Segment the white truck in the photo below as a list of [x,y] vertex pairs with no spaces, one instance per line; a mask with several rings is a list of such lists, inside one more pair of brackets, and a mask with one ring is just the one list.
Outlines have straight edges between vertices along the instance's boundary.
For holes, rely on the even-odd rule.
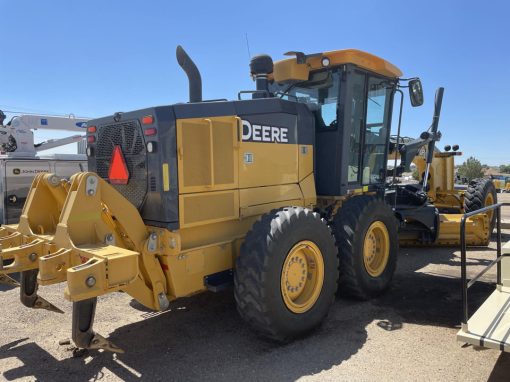
[[[87,119],[83,118],[40,115],[23,115],[14,117],[4,125],[5,114],[0,110],[0,224],[8,224],[17,223],[23,207],[30,186],[35,175],[42,172],[51,172],[63,177],[68,177],[77,172],[87,170],[87,162],[85,152],[84,135]],[[38,129],[58,130],[82,133],[59,139],[53,139],[38,143],[34,143],[34,131]],[[78,154],[62,154],[40,155],[39,152],[69,144],[74,142],[78,143]]]

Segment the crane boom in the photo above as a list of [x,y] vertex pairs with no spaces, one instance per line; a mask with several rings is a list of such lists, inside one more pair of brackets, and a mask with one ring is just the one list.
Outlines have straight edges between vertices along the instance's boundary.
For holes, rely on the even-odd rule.
[[17,155],[34,157],[40,151],[65,145],[83,140],[86,135],[74,135],[67,137],[56,139],[52,139],[35,144],[33,130],[47,130],[76,132],[85,133],[87,118],[77,118],[72,115],[66,116],[39,115],[31,114],[13,117],[9,123],[5,126],[0,124],[0,152],[3,154],[9,154],[14,153]]

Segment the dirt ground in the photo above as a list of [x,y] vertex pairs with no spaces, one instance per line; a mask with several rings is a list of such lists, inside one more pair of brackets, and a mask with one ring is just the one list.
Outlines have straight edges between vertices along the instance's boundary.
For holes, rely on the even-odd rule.
[[[76,381],[97,380],[203,381],[274,381],[506,381],[510,380],[510,354],[492,350],[477,350],[455,342],[461,316],[460,253],[456,248],[401,248],[397,272],[390,290],[380,298],[367,302],[352,301],[338,298],[324,324],[306,337],[285,345],[273,343],[255,336],[237,315],[232,293],[228,291],[217,294],[207,293],[173,302],[169,310],[159,314],[145,311],[126,294],[117,293],[98,299],[95,329],[125,350],[125,354],[91,351],[80,357],[73,357],[71,345],[59,345],[60,340],[71,337],[71,304],[63,299],[63,286],[43,287],[40,294],[64,310],[64,314],[25,309],[18,301],[18,290],[0,285],[1,316],[0,321],[0,376],[1,380]],[[469,299],[472,311],[493,291],[494,272],[485,275],[483,280],[470,289]],[[474,274],[496,256],[493,242],[490,249],[469,251],[469,273]],[[510,205],[504,207],[503,217],[510,220]],[[510,230],[503,230],[503,241],[510,241]],[[499,199],[510,203],[510,193]]]

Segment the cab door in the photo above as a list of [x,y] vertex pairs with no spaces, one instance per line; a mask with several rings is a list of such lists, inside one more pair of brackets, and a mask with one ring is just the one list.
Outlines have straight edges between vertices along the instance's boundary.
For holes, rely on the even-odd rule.
[[375,76],[360,70],[353,70],[350,75],[349,88],[346,105],[347,105],[345,125],[347,126],[345,138],[347,158],[346,180],[348,185],[347,189],[368,191],[385,183],[386,175],[386,163],[391,122],[391,108],[393,96],[393,83],[387,78]]
[[362,161],[363,165],[362,181],[362,185],[366,186],[374,184],[384,184],[386,179],[387,149],[390,127],[392,91],[387,80],[380,77],[368,76],[367,85],[366,118],[365,116],[363,155]]

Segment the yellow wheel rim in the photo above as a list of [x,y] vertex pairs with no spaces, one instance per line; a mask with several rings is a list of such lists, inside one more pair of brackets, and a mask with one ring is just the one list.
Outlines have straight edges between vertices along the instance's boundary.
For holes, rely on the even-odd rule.
[[[488,193],[485,199],[485,201],[484,206],[488,206],[494,204],[494,198],[492,193]],[[492,210],[487,212],[489,223],[492,222],[493,215],[494,211]]]
[[363,250],[363,256],[365,268],[368,274],[373,277],[379,277],[384,271],[388,262],[390,249],[390,240],[388,231],[386,225],[380,221],[374,221],[369,227],[365,235]]
[[321,251],[315,243],[306,240],[298,243],[289,251],[284,262],[281,275],[281,293],[286,306],[292,313],[303,313],[311,309],[317,300],[321,292],[324,280],[324,263]]

